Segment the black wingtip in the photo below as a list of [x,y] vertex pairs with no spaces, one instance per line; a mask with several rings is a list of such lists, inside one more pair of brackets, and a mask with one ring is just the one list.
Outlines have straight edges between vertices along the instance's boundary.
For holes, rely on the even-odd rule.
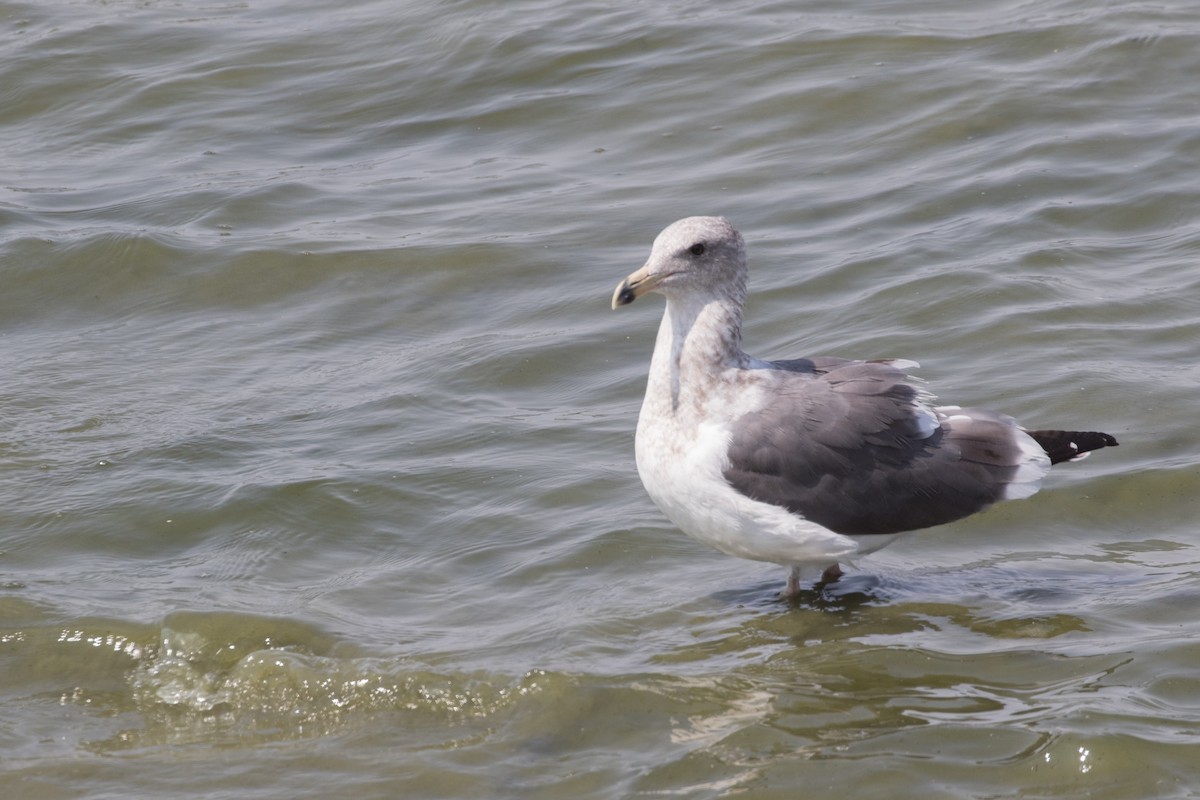
[[1071,431],[1040,430],[1026,432],[1038,442],[1054,464],[1083,457],[1089,452],[1106,447],[1114,447],[1119,445],[1118,441],[1110,434],[1094,431]]

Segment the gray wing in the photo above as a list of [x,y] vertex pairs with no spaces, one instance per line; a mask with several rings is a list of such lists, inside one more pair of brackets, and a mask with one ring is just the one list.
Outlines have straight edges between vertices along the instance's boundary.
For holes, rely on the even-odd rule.
[[774,401],[767,408],[736,420],[728,452],[729,464],[723,475],[735,489],[757,500],[781,506],[838,533],[852,535],[897,533],[950,522],[976,512],[1004,497],[1005,488],[1013,479],[1023,456],[1017,437],[1023,435],[1010,417],[976,409],[958,409],[952,419],[940,414],[935,423],[905,372],[893,363],[844,361],[839,359],[802,359],[774,364],[771,377],[777,385]]

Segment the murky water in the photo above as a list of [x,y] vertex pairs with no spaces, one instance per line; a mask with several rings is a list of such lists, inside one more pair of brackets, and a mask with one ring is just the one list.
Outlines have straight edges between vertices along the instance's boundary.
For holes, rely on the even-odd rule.
[[[390,3],[54,2],[0,4],[0,605],[0,768],[6,797],[776,797],[1194,797],[1200,720],[1198,351],[1200,347],[1200,10],[1187,3],[827,4]],[[749,239],[752,275],[745,345],[756,356],[911,357],[943,401],[996,407],[1031,425],[1109,430],[1123,446],[1058,470],[1036,497],[905,539],[861,561],[837,587],[791,608],[774,600],[785,571],[708,551],[673,529],[644,496],[633,465],[632,435],[661,302],[610,312],[611,287],[643,260],[658,229],[684,215],[729,215]]]

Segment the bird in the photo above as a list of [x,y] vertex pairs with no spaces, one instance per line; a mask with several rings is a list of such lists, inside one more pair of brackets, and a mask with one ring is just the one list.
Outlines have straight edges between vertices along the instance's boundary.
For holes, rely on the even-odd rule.
[[673,222],[655,238],[647,262],[619,283],[611,299],[614,311],[653,291],[666,297],[665,308],[657,336],[635,434],[635,461],[644,489],[661,511],[684,533],[731,556],[778,564],[790,570],[781,597],[794,601],[802,594],[802,580],[819,575],[813,587],[822,589],[842,576],[841,563],[878,550],[906,532],[948,523],[975,514],[1000,501],[1034,495],[1052,464],[1077,460],[1098,449],[1119,445],[1112,435],[1096,431],[1026,430],[1008,415],[980,408],[942,405],[909,374],[918,362],[901,359],[859,360],[827,356],[765,361],[742,351],[743,309],[747,291],[747,255],[743,237],[724,216],[693,216]]

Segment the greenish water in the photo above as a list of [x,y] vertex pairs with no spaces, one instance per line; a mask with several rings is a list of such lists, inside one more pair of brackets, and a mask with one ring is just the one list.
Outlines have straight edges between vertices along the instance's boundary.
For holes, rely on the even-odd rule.
[[[579,797],[1194,797],[1200,741],[1200,530],[1200,366],[1200,11],[1188,2],[943,4],[583,3],[60,2],[0,3],[0,731],[0,780],[11,798]],[[1122,446],[1056,471],[1036,497],[906,539],[862,560],[835,589],[791,608],[774,601],[785,571],[708,551],[671,528],[643,494],[633,463],[632,435],[660,308],[654,297],[616,314],[607,308],[614,283],[641,264],[658,229],[684,215],[730,216],[749,239],[752,275],[745,346],[755,356],[911,357],[944,402],[992,406],[1036,427],[1075,426],[1112,432]]]

